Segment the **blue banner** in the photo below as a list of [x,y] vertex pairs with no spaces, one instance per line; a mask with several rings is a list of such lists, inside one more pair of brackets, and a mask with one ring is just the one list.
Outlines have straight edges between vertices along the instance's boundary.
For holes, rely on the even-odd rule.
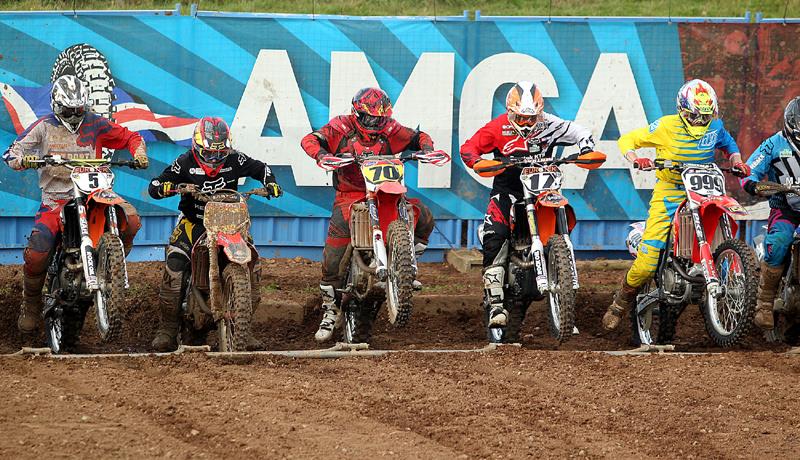
[[[0,110],[0,149],[11,143],[20,131],[49,110],[49,83],[60,74],[73,73],[89,83],[94,110],[144,134],[153,163],[148,171],[118,170],[116,188],[145,215],[176,214],[175,199],[156,201],[146,195],[147,182],[186,149],[195,120],[206,115],[219,115],[231,124],[235,147],[271,165],[287,195],[279,200],[256,202],[251,211],[256,216],[328,216],[333,197],[330,175],[315,166],[298,145],[302,136],[348,110],[352,95],[363,86],[379,85],[394,101],[395,117],[402,123],[431,133],[437,147],[453,153],[453,163],[443,168],[410,166],[406,179],[411,195],[422,199],[439,219],[481,219],[488,199],[488,183],[469,172],[458,157],[459,146],[486,122],[504,111],[503,99],[511,81],[532,80],[543,90],[547,111],[589,127],[609,160],[600,170],[588,171],[566,166],[566,193],[581,220],[635,220],[644,218],[654,177],[632,171],[615,146],[619,135],[674,111],[674,93],[684,80],[678,25],[665,23],[475,21],[377,20],[315,20],[300,18],[273,18],[56,15],[16,16],[0,14],[0,88],[5,108]],[[39,193],[35,172],[18,173],[0,166],[0,216],[31,216],[38,207]]]

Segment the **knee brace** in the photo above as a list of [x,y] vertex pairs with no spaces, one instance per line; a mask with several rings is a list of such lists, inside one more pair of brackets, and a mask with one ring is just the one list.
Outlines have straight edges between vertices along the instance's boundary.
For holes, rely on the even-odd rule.
[[504,300],[505,267],[498,265],[492,265],[485,268],[483,272],[483,280],[487,298],[492,305],[503,304]]

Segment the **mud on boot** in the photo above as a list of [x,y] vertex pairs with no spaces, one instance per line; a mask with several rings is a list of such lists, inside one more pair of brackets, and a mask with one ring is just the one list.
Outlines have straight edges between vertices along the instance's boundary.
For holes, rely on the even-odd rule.
[[602,325],[605,330],[610,331],[617,329],[626,311],[630,311],[635,304],[637,294],[639,289],[629,285],[626,279],[624,279],[621,287],[615,295],[614,300],[602,318]]
[[23,282],[23,301],[20,308],[17,324],[19,331],[23,334],[29,335],[37,333],[40,328],[42,320],[42,309],[43,305],[42,296],[42,290],[46,274],[46,273],[35,276],[24,275]]
[[778,287],[780,283],[784,268],[783,266],[773,267],[762,261],[760,279],[757,297],[757,304],[754,319],[754,324],[763,330],[768,331],[774,328],[774,322],[773,307]]
[[491,305],[489,312],[489,327],[499,327],[506,326],[508,321],[508,313],[506,309],[501,305]]
[[318,329],[315,335],[315,340],[319,342],[325,342],[332,339],[334,331],[342,324],[342,314],[341,309],[337,304],[336,299],[336,295],[334,287],[329,285],[320,285],[320,288],[323,302],[321,308],[323,312],[323,316]]

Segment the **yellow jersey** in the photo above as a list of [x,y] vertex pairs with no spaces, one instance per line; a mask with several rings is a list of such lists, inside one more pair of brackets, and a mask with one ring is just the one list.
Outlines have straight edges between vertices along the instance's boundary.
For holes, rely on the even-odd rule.
[[[702,164],[713,163],[715,155],[715,150],[719,149],[725,152],[727,156],[739,152],[738,146],[733,138],[724,127],[723,122],[715,118],[700,135],[694,135],[689,132],[679,115],[675,114],[662,117],[648,126],[632,131],[621,136],[618,141],[619,148],[623,155],[629,151],[647,147],[652,147],[656,149],[656,159]],[[681,183],[680,175],[672,171],[662,170],[656,172],[656,177],[660,180],[676,183]]]

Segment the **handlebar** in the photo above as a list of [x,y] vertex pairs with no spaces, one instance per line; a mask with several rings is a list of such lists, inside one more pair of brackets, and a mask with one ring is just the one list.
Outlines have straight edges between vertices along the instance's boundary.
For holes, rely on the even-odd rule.
[[97,159],[95,158],[64,158],[58,155],[47,155],[38,160],[33,160],[32,163],[47,166],[63,166],[72,167],[87,166],[91,167],[106,166],[120,166],[136,169],[136,163],[134,160],[114,161],[102,158]]
[[450,161],[449,155],[445,154],[432,161],[428,161],[427,155],[431,154],[431,152],[425,151],[405,151],[395,155],[383,155],[371,154],[353,155],[349,153],[339,154],[330,154],[333,159],[326,165],[325,169],[330,170],[338,169],[352,164],[356,164],[360,165],[367,161],[378,161],[399,160],[403,162],[412,161],[419,161],[425,163],[431,163],[438,166]]
[[506,169],[510,167],[525,167],[532,166],[541,167],[558,166],[564,164],[589,165],[601,165],[605,160],[605,156],[601,159],[586,159],[580,158],[582,155],[577,153],[569,156],[555,159],[538,159],[532,155],[520,156],[513,156],[503,157],[499,159],[495,159],[500,164],[480,168],[480,173],[489,173]]
[[[714,163],[704,164],[681,162],[668,159],[657,159],[653,162],[656,170],[668,170],[677,172],[681,172],[685,169],[690,168],[706,168],[710,165],[714,165]],[[721,167],[717,166],[722,172],[733,172],[731,168]],[[634,169],[640,169],[638,165],[635,162],[633,165]]]
[[786,185],[769,181],[761,181],[756,183],[755,188],[755,194],[762,197],[770,197],[779,193],[791,193],[800,194],[800,185]]
[[262,187],[244,192],[240,192],[236,190],[230,189],[200,190],[193,184],[178,184],[173,190],[175,194],[186,195],[191,195],[199,201],[207,202],[211,201],[232,202],[238,201],[242,199],[247,200],[252,196],[259,196],[269,199],[273,198],[266,189]]

